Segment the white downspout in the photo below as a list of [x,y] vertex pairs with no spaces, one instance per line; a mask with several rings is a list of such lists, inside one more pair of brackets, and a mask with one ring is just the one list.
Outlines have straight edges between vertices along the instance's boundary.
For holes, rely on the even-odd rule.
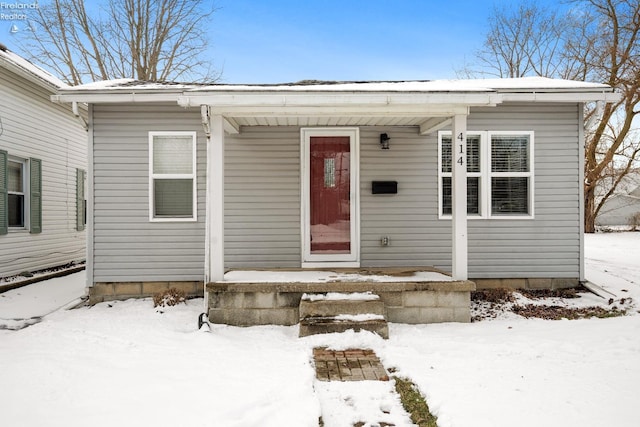
[[[585,272],[585,251],[584,247],[585,233],[584,223],[585,213],[584,187],[585,177],[585,173],[584,169],[585,163],[585,128],[591,127],[592,123],[584,124],[584,104],[580,103],[578,106],[578,137],[579,185],[579,244],[579,282],[583,283],[586,281]],[[599,102],[596,108],[600,109],[604,107],[604,103]],[[597,110],[591,118],[593,119],[598,112]]]
[[88,131],[88,125],[84,118],[80,115],[78,107],[78,103],[74,100],[72,103],[72,112],[77,119],[78,119],[81,124],[81,125],[85,131]]
[[205,258],[203,286],[204,307],[204,314],[208,313],[208,294],[206,291],[206,286],[209,281],[211,276],[210,255],[210,229],[209,221],[210,211],[209,204],[210,197],[209,174],[209,155],[211,134],[210,129],[210,122],[209,107],[206,105],[201,105],[201,121],[206,138],[206,148],[207,152],[206,169],[206,178],[205,228]]

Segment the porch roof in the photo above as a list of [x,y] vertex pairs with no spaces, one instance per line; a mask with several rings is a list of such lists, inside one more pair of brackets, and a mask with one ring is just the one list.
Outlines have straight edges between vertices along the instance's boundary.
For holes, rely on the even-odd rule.
[[504,102],[566,102],[615,101],[620,96],[610,87],[603,84],[533,77],[509,79],[444,80],[422,81],[366,81],[343,82],[307,80],[295,83],[271,84],[207,84],[164,82],[149,82],[124,79],[99,82],[73,87],[62,88],[51,100],[58,102],[114,103],[169,102],[185,107],[208,106],[207,115],[222,115],[225,119],[225,130],[229,133],[239,133],[242,126],[420,126],[420,134],[431,132],[449,124],[449,118],[457,114],[468,114],[470,107],[495,106]]
[[222,108],[241,107],[251,107],[258,110],[262,107],[285,106],[319,108],[326,106],[361,106],[374,104],[393,105],[436,105],[451,104],[456,105],[495,104],[507,101],[548,101],[565,102],[612,101],[619,97],[611,87],[604,84],[535,77],[523,78],[450,80],[395,81],[359,81],[345,82],[309,80],[293,83],[271,84],[209,84],[141,81],[130,79],[121,79],[97,82],[71,87],[63,87],[51,98],[57,102],[111,103],[132,102],[176,102],[183,106],[209,105]]

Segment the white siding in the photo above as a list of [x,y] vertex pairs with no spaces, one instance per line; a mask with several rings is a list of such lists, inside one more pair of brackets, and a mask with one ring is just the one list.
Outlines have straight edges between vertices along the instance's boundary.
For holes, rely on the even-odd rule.
[[[437,220],[438,213],[437,158],[437,140],[435,135],[419,136],[417,127],[389,128],[361,128],[361,265],[366,266],[431,266],[442,267],[450,265],[451,255],[450,247],[451,241],[450,221],[443,223]],[[394,195],[373,195],[371,189],[371,181],[386,181],[398,181],[398,193]],[[381,150],[379,143],[379,135],[384,132],[391,138],[389,150]],[[382,247],[380,243],[381,237],[389,237],[391,245]]]
[[[580,231],[579,200],[581,189],[578,166],[578,105],[540,104],[502,106],[495,108],[473,109],[468,119],[468,130],[535,131],[535,219],[527,220],[489,219],[469,220],[469,276],[475,278],[579,277],[579,235]],[[409,265],[431,265],[451,271],[451,220],[438,220],[437,187],[437,142],[436,133],[421,138],[412,128],[385,128],[372,130],[363,128],[361,144],[362,266]],[[372,180],[398,180],[398,195],[371,195],[370,186]],[[392,139],[390,151],[380,150],[377,141],[381,132],[387,132]],[[379,240],[387,235],[392,243],[389,247],[382,247]]]
[[514,130],[533,130],[535,134],[535,196],[535,220],[491,220],[469,221],[469,265],[470,277],[481,278],[513,277],[517,278],[554,277],[579,278],[579,259],[580,219],[579,206],[582,186],[579,180],[579,125],[579,104],[557,104],[535,105],[528,104],[473,110],[469,122],[469,129]]
[[[93,251],[94,257],[93,282],[117,282],[140,281],[202,280],[204,275],[205,193],[206,139],[201,126],[199,109],[184,109],[174,105],[136,105],[94,105],[93,110],[94,166],[93,174],[94,188],[94,206]],[[149,222],[149,131],[197,131],[197,196],[198,222]]]
[[[202,280],[204,257],[205,141],[197,109],[186,110],[175,106],[152,106],[136,104],[129,106],[95,106],[95,123],[95,281],[174,280]],[[469,117],[468,130],[535,131],[535,219],[514,220],[486,219],[469,221],[469,276],[477,278],[560,277],[577,278],[579,274],[579,195],[581,191],[578,169],[578,104],[513,105],[474,109]],[[449,271],[451,266],[451,237],[450,220],[438,219],[437,134],[420,136],[416,127],[361,127],[361,266],[434,266]],[[300,267],[300,129],[296,126],[268,127],[243,127],[241,134],[226,137],[225,169],[225,267]],[[148,131],[190,130],[198,132],[198,223],[150,223],[148,219]],[[372,195],[371,184],[375,180],[398,180],[398,195]],[[391,138],[391,150],[379,149],[379,135],[385,131]],[[390,237],[390,246],[379,245],[382,236]]]
[[225,263],[228,267],[300,267],[301,257],[300,214],[300,130],[296,127],[280,127],[276,128],[258,127],[243,128],[242,134],[227,138],[225,157]]
[[0,69],[0,119],[3,127],[0,136],[0,150],[6,150],[10,156],[26,159],[31,157],[42,159],[42,234],[30,234],[28,230],[10,230],[8,234],[0,236],[0,277],[46,268],[85,259],[85,232],[76,232],[76,168],[87,169],[87,134],[72,114],[68,105],[63,106],[52,103],[49,98],[50,92],[4,69]]

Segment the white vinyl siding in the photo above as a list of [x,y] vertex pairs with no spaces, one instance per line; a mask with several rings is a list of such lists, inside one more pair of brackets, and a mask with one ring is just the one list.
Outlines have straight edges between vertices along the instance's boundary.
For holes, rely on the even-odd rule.
[[[530,190],[536,217],[517,218],[503,217],[498,220],[469,215],[469,278],[520,278],[579,277],[579,259],[580,219],[579,200],[582,189],[579,177],[579,104],[536,104],[512,103],[495,107],[472,108],[468,120],[468,129],[492,129],[492,133],[511,133],[525,129],[535,135],[535,151],[531,152],[531,165],[535,165],[535,179]],[[434,266],[448,272],[451,268],[451,220],[441,219],[438,193],[440,184],[438,132],[420,136],[414,128],[361,128],[361,266],[366,267],[399,266]],[[371,195],[372,180],[394,180],[398,182],[398,195]],[[385,132],[392,138],[390,150],[380,150],[379,135]],[[389,237],[390,246],[381,246],[381,237]],[[488,167],[488,159],[481,163]]]
[[[172,105],[94,105],[94,139],[95,219],[94,232],[95,282],[108,282],[168,280],[203,280],[204,268],[206,139],[202,131],[199,109],[185,109]],[[581,187],[579,176],[579,104],[531,104],[520,103],[472,109],[468,119],[468,129],[491,129],[494,135],[525,129],[535,135],[535,152],[530,151],[531,165],[535,165],[535,185],[530,188],[535,215],[527,220],[505,217],[498,221],[488,217],[469,220],[469,278],[539,278],[558,277],[575,278],[579,276],[580,201]],[[440,184],[438,134],[419,135],[417,127],[382,127],[364,126],[360,128],[360,187],[361,267],[401,266],[432,266],[451,271],[451,221],[441,219],[438,194]],[[300,186],[300,128],[296,126],[247,126],[238,134],[225,136],[225,268],[297,268],[301,266]],[[194,222],[149,222],[148,131],[197,131],[198,220]],[[371,181],[398,181],[398,194],[372,194]],[[380,133],[387,133],[391,139],[390,150],[381,150]],[[481,174],[489,174],[488,154],[481,162]],[[380,245],[381,237],[389,237],[390,245]]]
[[271,268],[276,267],[299,268],[301,264],[301,219],[300,152],[300,128],[291,126],[271,127],[244,127],[240,134],[225,137],[225,267],[230,268]]
[[8,233],[8,154],[5,150],[0,150],[0,235],[4,235]]
[[[7,154],[7,159],[18,160],[26,163],[24,178],[26,182],[25,205],[30,205],[24,217],[27,227],[7,229],[7,234],[2,234],[4,220],[0,219],[0,277],[10,276],[26,271],[40,270],[85,259],[86,239],[85,232],[77,232],[76,227],[75,185],[76,179],[76,168],[87,168],[87,134],[71,111],[70,105],[53,103],[50,99],[53,92],[0,67],[0,91],[2,98],[0,105],[0,118],[3,127],[0,133],[0,149]],[[41,210],[37,209],[36,204],[41,205]]]
[[[201,281],[204,276],[205,227],[206,141],[202,128],[199,109],[185,109],[174,105],[130,104],[92,105],[93,162],[93,197],[87,201],[93,211],[92,244],[94,265],[91,282],[172,281]],[[196,133],[197,221],[150,221],[149,187],[149,132],[183,132]]]

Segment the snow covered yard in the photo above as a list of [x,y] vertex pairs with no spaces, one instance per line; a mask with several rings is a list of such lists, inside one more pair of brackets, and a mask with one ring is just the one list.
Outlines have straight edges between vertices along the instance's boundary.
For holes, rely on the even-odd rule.
[[[0,330],[0,412],[4,426],[316,426],[321,412],[338,411],[340,400],[351,400],[360,412],[335,420],[325,414],[325,426],[349,425],[396,404],[370,383],[362,382],[340,393],[317,386],[311,361],[313,346],[329,346],[336,349],[357,347],[372,348],[386,366],[418,383],[441,427],[562,426],[638,426],[640,418],[636,408],[640,389],[640,262],[640,232],[587,235],[587,278],[620,297],[633,298],[626,316],[606,319],[558,320],[525,319],[514,314],[471,324],[405,325],[391,324],[389,341],[368,333],[349,333],[297,338],[297,327],[263,327],[241,328],[213,325],[211,333],[196,330],[197,318],[204,304],[200,298],[175,307],[154,309],[150,299],[100,304],[90,308],[55,312],[37,324],[18,331]],[[370,390],[380,401],[357,401]],[[589,295],[589,304],[608,305],[607,301]],[[585,300],[564,300],[569,305],[584,306]]]

